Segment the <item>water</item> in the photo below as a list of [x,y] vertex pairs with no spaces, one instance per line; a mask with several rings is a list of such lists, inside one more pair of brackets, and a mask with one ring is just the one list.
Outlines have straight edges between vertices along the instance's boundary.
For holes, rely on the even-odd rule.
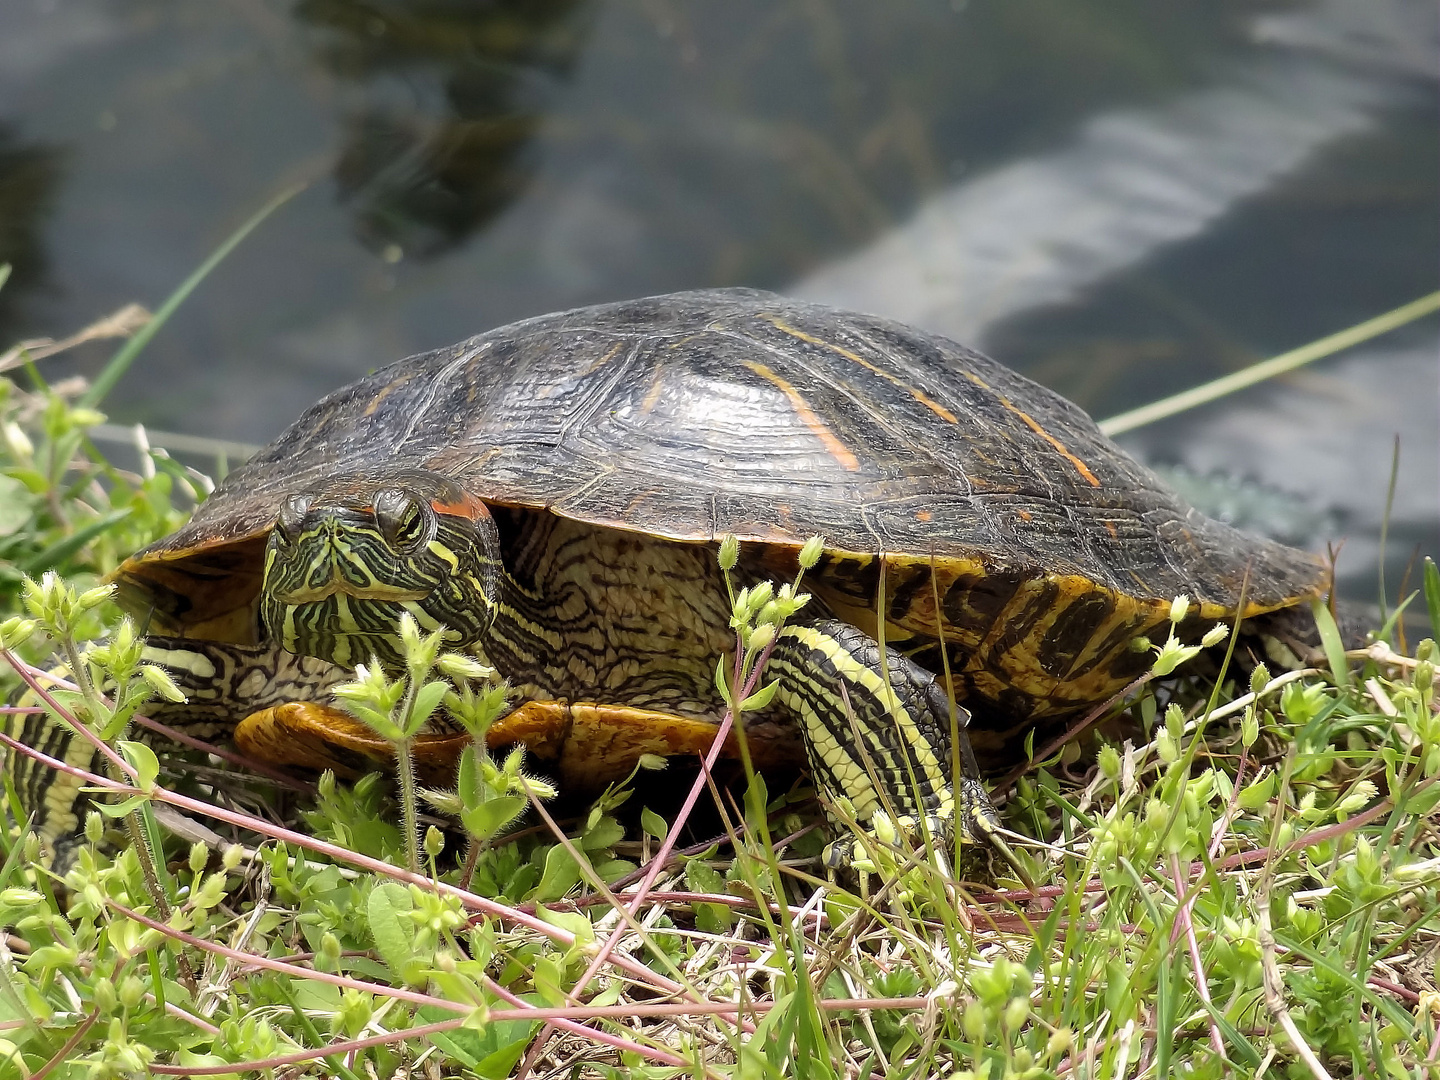
[[[320,394],[390,360],[544,310],[690,287],[743,283],[893,315],[980,346],[1106,416],[1331,332],[1436,288],[1437,16],[1428,0],[1190,3],[1179,0],[707,0],[302,1],[8,0],[0,6],[0,257],[17,268],[0,301],[0,339],[68,331],[132,299],[156,305],[222,237],[274,192],[298,180],[311,185],[240,249],[180,311],[107,406],[116,420],[237,440],[264,441]],[[1312,546],[1340,536],[1347,590],[1371,597],[1395,437],[1401,442],[1388,567],[1392,591],[1414,549],[1440,555],[1435,318],[1319,367],[1124,440],[1236,519]],[[68,361],[93,370],[106,351]]]

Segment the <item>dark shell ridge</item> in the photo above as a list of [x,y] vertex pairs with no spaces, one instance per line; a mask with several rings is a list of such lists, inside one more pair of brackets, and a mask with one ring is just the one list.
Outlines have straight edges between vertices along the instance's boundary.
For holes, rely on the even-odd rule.
[[989,571],[1022,576],[1073,575],[1126,595],[1164,599],[1181,593],[1232,608],[1248,570],[1253,603],[1272,608],[1321,588],[1322,569],[1312,556],[1234,530],[1193,510],[1103,436],[1081,409],[973,350],[895,323],[744,289],[676,294],[549,315],[490,331],[453,346],[399,361],[322,399],[260,453],[229,475],[186,527],[137,558],[169,557],[265,532],[288,495],[323,487],[328,479],[398,467],[427,468],[450,475],[483,500],[555,512],[585,522],[689,541],[708,541],[730,532],[743,539],[792,546],[819,532],[833,549],[981,563]]

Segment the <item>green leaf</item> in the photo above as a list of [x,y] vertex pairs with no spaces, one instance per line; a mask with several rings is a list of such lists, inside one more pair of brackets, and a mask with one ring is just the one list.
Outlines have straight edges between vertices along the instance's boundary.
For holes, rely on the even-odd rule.
[[380,736],[392,742],[398,742],[405,738],[403,730],[386,714],[370,707],[353,702],[342,702],[345,709],[368,726]]
[[1344,646],[1335,620],[1328,607],[1321,601],[1317,599],[1311,605],[1326,656],[1336,685],[1343,689],[1348,688],[1351,684],[1349,664],[1344,655]]
[[1274,794],[1276,787],[1276,776],[1275,772],[1269,772],[1260,782],[1253,782],[1241,788],[1237,796],[1237,801],[1240,807],[1249,811],[1254,811],[1267,804]]
[[1432,784],[1431,786],[1405,798],[1403,805],[1403,810],[1415,820],[1424,820],[1440,802],[1440,784]]
[[734,700],[728,677],[728,665],[727,658],[722,656],[717,663],[715,678],[715,685],[720,696],[727,706],[733,708]]
[[138,775],[135,782],[138,787],[148,790],[154,786],[158,778],[159,764],[156,754],[148,745],[137,741],[124,740],[117,742],[117,748],[129,764],[136,769]]
[[467,806],[461,813],[462,825],[469,834],[480,840],[488,840],[496,836],[525,810],[529,801],[523,796],[510,795],[491,798],[474,806]]
[[563,986],[563,969],[552,956],[540,956],[533,962],[532,979],[535,990],[550,1007],[561,1007],[565,1004],[566,992]]
[[[686,883],[693,892],[724,895],[727,891],[724,879],[718,871],[700,859],[692,859],[685,864]],[[694,912],[697,928],[708,933],[727,933],[736,920],[735,912],[728,905],[696,902]]]
[[574,936],[578,945],[585,947],[593,943],[595,939],[595,929],[589,918],[580,912],[567,912],[553,911],[540,904],[536,904],[536,915],[543,921],[568,932]]
[[685,864],[685,875],[687,884],[694,892],[724,894],[726,890],[724,879],[718,871],[704,862],[693,858]]
[[476,1073],[486,1080],[504,1080],[513,1073],[540,1024],[528,1024],[518,1020],[489,1026],[489,1031],[498,1042],[501,1029],[514,1033],[502,1047],[483,1058],[475,1068]]
[[779,687],[779,680],[777,679],[748,696],[740,705],[740,711],[756,711],[767,707],[776,695]]
[[612,846],[624,838],[625,828],[614,816],[606,814],[601,816],[593,825],[586,829],[581,838],[580,845],[584,851],[602,850]]
[[394,974],[407,984],[424,981],[424,964],[415,947],[415,923],[408,917],[413,910],[413,901],[408,889],[396,882],[381,882],[372,890],[367,902],[367,917],[371,934],[382,959]]
[[21,569],[32,576],[65,563],[92,540],[104,533],[131,515],[131,508],[123,508],[106,514],[73,533],[52,544],[19,564]]
[[1432,637],[1440,641],[1440,569],[1432,558],[1426,556],[1423,569],[1424,592],[1432,629]]
[[34,511],[40,500],[30,492],[25,484],[12,476],[0,474],[0,537],[5,537],[15,534],[30,523],[34,515]]
[[548,851],[541,880],[535,890],[533,899],[541,902],[560,899],[580,882],[581,878],[580,868],[568,851],[561,845],[557,844]]
[[410,717],[406,725],[405,733],[407,737],[417,734],[433,714],[446,694],[452,691],[450,685],[443,681],[434,681],[423,684],[418,690]]
[[663,842],[668,835],[669,824],[662,816],[645,806],[641,811],[641,823],[643,831],[647,834]]
[[463,749],[457,769],[457,794],[463,806],[472,806],[479,805],[483,798],[483,786],[478,763],[476,746],[472,742]]
[[147,796],[133,796],[118,803],[98,802],[93,804],[93,808],[104,816],[114,819],[122,818],[143,805],[147,800]]

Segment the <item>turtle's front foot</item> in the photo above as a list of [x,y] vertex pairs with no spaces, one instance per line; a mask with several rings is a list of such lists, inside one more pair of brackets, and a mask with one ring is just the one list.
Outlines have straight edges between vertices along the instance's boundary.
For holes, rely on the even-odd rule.
[[829,870],[847,870],[862,862],[868,864],[873,861],[864,849],[867,843],[895,850],[906,848],[917,850],[929,846],[938,854],[948,859],[958,830],[961,843],[986,845],[994,842],[1000,825],[999,818],[982,784],[971,776],[961,776],[955,790],[955,796],[941,808],[917,818],[906,816],[895,822],[883,810],[862,821],[831,811],[832,827],[846,833],[827,845],[822,854],[822,862]]

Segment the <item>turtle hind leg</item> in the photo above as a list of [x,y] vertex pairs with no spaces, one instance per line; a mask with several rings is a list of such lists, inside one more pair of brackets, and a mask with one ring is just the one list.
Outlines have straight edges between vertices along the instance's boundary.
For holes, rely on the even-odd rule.
[[[4,752],[5,783],[14,790],[23,818],[17,824],[38,834],[43,852],[53,872],[63,875],[73,863],[77,851],[84,843],[84,818],[92,804],[84,789],[86,781],[80,777],[57,769],[17,750],[7,748]],[[21,713],[8,716],[7,734],[16,741],[74,767],[94,773],[103,771],[103,761],[91,743],[64,723],[44,713]]]
[[[878,814],[886,813],[903,832],[923,828],[936,837],[949,837],[958,825],[965,840],[979,841],[991,835],[998,820],[981,784],[965,731],[969,712],[956,707],[960,772],[953,782],[951,702],[934,674],[894,651],[884,653],[876,640],[845,621],[824,620],[783,627],[769,661],[767,676],[779,679],[778,699],[800,722],[817,787],[833,807],[842,797],[853,809],[855,820],[869,831]],[[849,842],[841,840],[827,848],[826,862],[834,867],[849,862]]]

